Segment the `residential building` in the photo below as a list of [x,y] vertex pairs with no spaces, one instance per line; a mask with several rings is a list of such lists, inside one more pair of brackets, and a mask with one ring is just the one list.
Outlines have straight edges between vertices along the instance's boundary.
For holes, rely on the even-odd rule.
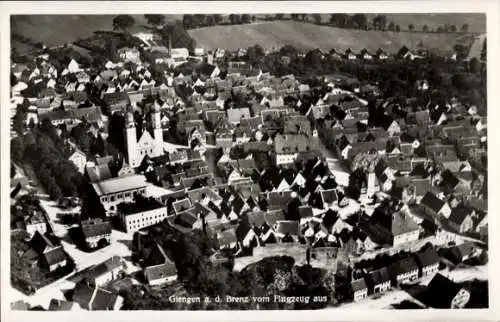
[[86,284],[93,285],[99,287],[104,285],[118,278],[120,273],[124,268],[122,260],[119,256],[113,256],[102,262],[98,264],[91,266],[84,274],[84,279]]
[[121,203],[132,201],[135,195],[145,195],[147,183],[145,181],[145,177],[141,175],[131,175],[128,176],[113,178],[93,183],[93,187],[96,194],[108,214],[112,214],[116,213],[116,206]]
[[393,238],[393,246],[397,246],[405,243],[417,241],[419,238],[420,231],[420,227],[416,224],[410,216],[401,211],[400,211],[392,215],[391,233]]
[[417,279],[419,275],[419,269],[417,264],[415,260],[411,255],[407,257],[399,260],[393,263],[389,267],[389,271],[391,278],[392,285],[396,286],[402,284],[413,281]]
[[109,222],[105,222],[98,218],[94,218],[96,219],[91,219],[81,222],[81,226],[83,237],[88,248],[92,249],[109,245],[111,236],[111,226]]
[[451,209],[449,205],[444,201],[438,198],[435,194],[431,192],[427,192],[424,196],[420,201],[420,205],[422,206],[425,213],[432,216],[442,216],[446,218],[449,218],[451,214]]
[[[451,309],[465,308],[470,299],[470,292],[451,280],[444,276],[439,273],[434,276],[434,277],[430,282],[427,287],[427,293],[435,295],[428,298],[432,300],[431,301],[430,306],[434,308]],[[435,296],[437,294],[440,296]]]
[[80,282],[75,286],[73,297],[73,301],[77,303],[84,309],[92,311],[100,310],[104,310],[111,311],[119,310],[123,304],[123,298],[115,292],[108,289],[93,285],[88,284],[84,282]]
[[383,293],[391,288],[391,282],[389,272],[386,267],[382,267],[382,268],[369,272],[367,278],[367,283],[370,287],[370,293],[375,294]]
[[353,299],[355,302],[360,301],[364,299],[368,296],[368,288],[367,286],[364,278],[360,278],[362,279],[353,280],[351,283],[352,288],[353,292]]
[[117,211],[125,232],[129,233],[158,223],[167,218],[168,214],[167,206],[153,198],[138,197],[132,202],[125,202],[117,205]]
[[436,273],[438,271],[440,259],[437,253],[433,247],[429,247],[429,248],[423,251],[416,253],[416,259],[419,266],[420,276],[423,277]]

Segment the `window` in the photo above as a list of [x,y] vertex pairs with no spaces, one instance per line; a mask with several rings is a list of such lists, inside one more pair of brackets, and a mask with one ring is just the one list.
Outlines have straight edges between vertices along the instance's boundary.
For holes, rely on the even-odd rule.
[[110,199],[111,202],[114,202],[115,200],[115,196],[111,196]]

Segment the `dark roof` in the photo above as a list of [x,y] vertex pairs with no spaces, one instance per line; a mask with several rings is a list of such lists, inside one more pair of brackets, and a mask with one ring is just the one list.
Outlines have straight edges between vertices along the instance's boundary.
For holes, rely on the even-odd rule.
[[471,209],[470,209],[462,205],[458,205],[458,206],[452,209],[449,219],[456,224],[461,225],[464,221],[468,215],[472,214]]
[[352,285],[353,292],[355,292],[367,289],[367,286],[364,278],[360,278],[362,279],[353,280],[351,283],[351,287]]
[[438,198],[431,192],[427,192],[421,200],[420,203],[425,206],[437,213],[444,206],[445,202]]
[[425,267],[430,266],[437,264],[440,260],[438,255],[434,248],[430,247],[424,251],[416,253],[417,262],[419,263],[421,267]]
[[368,276],[374,286],[390,281],[389,271],[386,267],[382,267],[382,268],[372,271],[368,274]]
[[116,303],[116,302],[118,295],[113,292],[110,291],[102,288],[97,288],[92,303],[92,310],[113,310]]
[[90,220],[86,221],[82,221],[82,229],[84,237],[85,238],[89,238],[103,235],[107,235],[111,234],[111,226],[109,222],[105,222],[94,220]]
[[391,264],[389,268],[390,273],[395,277],[399,275],[407,273],[415,270],[419,270],[416,262],[414,258],[410,256],[407,257],[402,259],[396,262]]
[[49,266],[50,265],[57,264],[62,262],[66,260],[66,254],[63,249],[62,246],[59,246],[44,253],[45,260]]
[[321,196],[324,203],[332,203],[338,200],[338,197],[335,189],[328,189],[330,190],[326,190],[320,191]]
[[438,272],[429,283],[427,289],[428,294],[437,294],[440,296],[435,296],[429,297],[433,300],[429,305],[436,308],[450,308],[453,298],[457,295],[461,288],[458,284],[452,281]]
[[313,217],[313,212],[312,207],[308,206],[301,206],[297,209],[299,210],[299,214],[300,218],[308,218]]
[[300,232],[300,226],[298,221],[282,220],[281,220],[277,222],[277,227],[276,231],[280,233],[285,235],[298,236]]

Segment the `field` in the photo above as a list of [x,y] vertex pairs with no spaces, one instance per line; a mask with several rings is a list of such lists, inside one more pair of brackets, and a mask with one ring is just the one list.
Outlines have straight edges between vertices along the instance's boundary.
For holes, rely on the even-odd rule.
[[[112,25],[113,15],[20,15],[11,17],[11,33],[18,34],[31,39],[35,42],[41,42],[50,47],[67,43],[71,43],[79,39],[91,36],[94,31],[112,30]],[[143,15],[132,15],[137,23],[132,27],[131,32],[139,32],[147,30],[146,24],[147,22]],[[24,52],[31,49],[30,45],[15,41],[12,45],[20,52]],[[167,21],[182,18],[176,15],[167,16]]]
[[[259,22],[251,25],[219,26],[202,28],[189,31],[199,47],[210,49],[219,47],[233,49],[259,44],[268,49],[278,48],[286,44],[306,49],[317,48],[324,50],[329,50],[334,47],[342,51],[350,47],[356,51],[365,47],[374,51],[380,47],[391,52],[397,51],[401,46],[415,47],[421,42],[427,47],[439,49],[449,53],[462,36],[453,34],[428,34],[403,32],[399,33],[340,29],[293,21]],[[34,42],[41,42],[50,47],[72,42],[91,35],[95,31],[112,29],[113,15],[20,15],[11,17],[12,33],[21,35],[30,39]],[[480,14],[387,14],[387,19],[401,25],[401,29],[405,30],[411,22],[418,31],[425,23],[433,30],[439,25],[447,23],[456,25],[458,29],[465,23],[469,24],[469,31],[485,33],[485,16]],[[130,32],[139,32],[147,29],[146,21],[143,15],[132,15],[137,22]],[[31,44],[13,41],[12,46],[22,53],[32,49]],[[183,18],[179,15],[166,15],[167,22]],[[330,14],[322,14],[325,23],[329,18]],[[375,14],[367,14],[369,21],[373,18]]]
[[290,44],[296,47],[306,49],[318,48],[327,51],[333,48],[343,51],[348,48],[358,51],[364,48],[375,52],[379,47],[391,53],[395,53],[404,45],[410,48],[416,48],[421,41],[425,47],[445,53],[451,52],[455,44],[460,41],[463,36],[455,34],[415,33],[403,32],[399,33],[378,31],[365,31],[350,29],[341,29],[293,21],[273,21],[271,22],[260,22],[250,25],[220,26],[201,28],[189,31],[190,35],[195,39],[198,47],[203,47],[207,49],[221,48],[234,49],[260,44],[267,49],[278,48],[286,44]]

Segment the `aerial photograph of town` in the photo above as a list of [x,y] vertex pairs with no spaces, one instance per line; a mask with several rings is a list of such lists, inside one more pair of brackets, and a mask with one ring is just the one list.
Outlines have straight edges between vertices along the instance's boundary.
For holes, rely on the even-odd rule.
[[240,13],[230,14],[110,14],[10,15],[10,228],[10,284],[1,286],[8,291],[10,310],[33,311],[208,310],[463,309],[489,308],[488,285],[488,211],[486,13]]

